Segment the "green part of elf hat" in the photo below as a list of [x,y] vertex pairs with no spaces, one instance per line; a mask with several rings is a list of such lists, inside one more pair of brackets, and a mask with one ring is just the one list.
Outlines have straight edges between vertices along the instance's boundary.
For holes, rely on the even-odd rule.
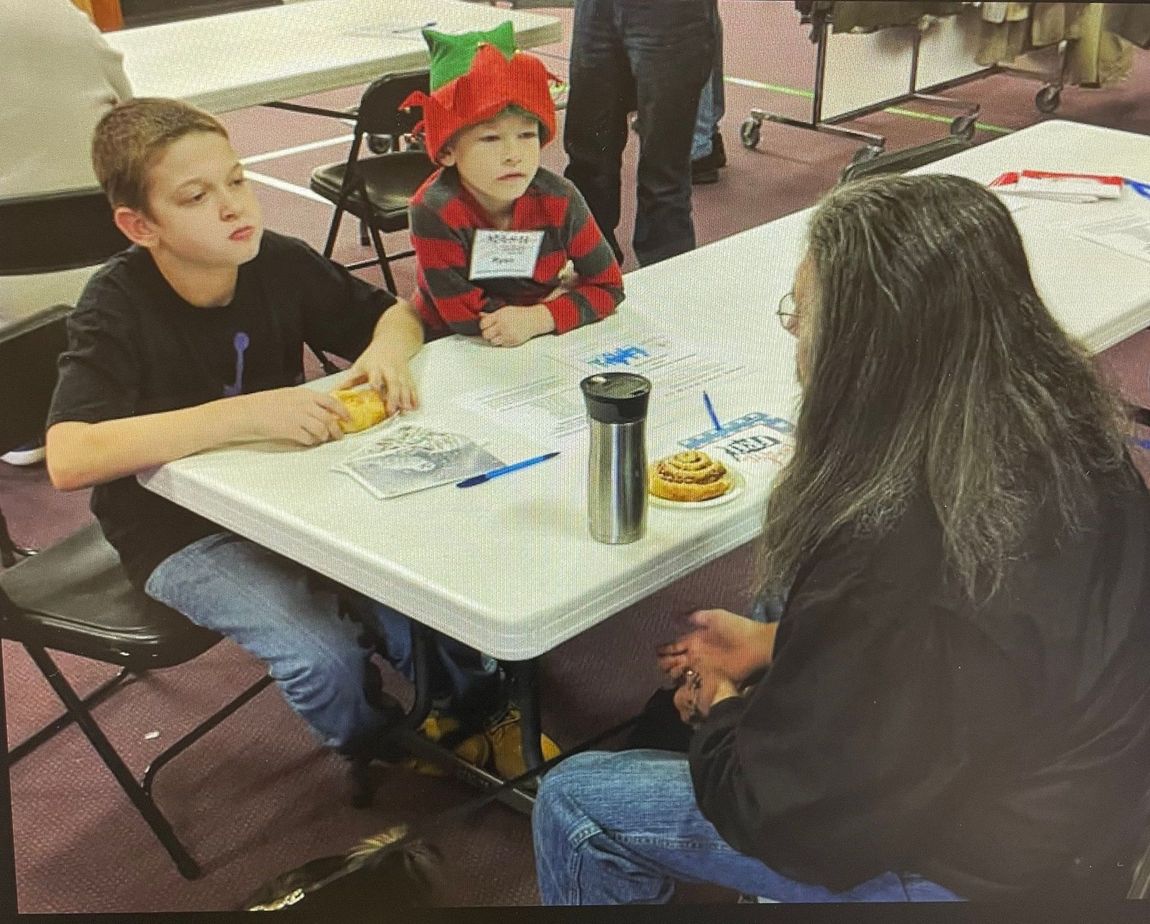
[[470,69],[477,50],[481,44],[488,44],[498,49],[509,60],[516,51],[513,23],[509,20],[489,30],[454,34],[447,34],[424,28],[422,33],[428,45],[430,56],[430,89],[434,91],[449,82],[467,73]]
[[[493,30],[462,35],[446,35],[424,31],[431,50],[430,94],[419,90],[412,93],[398,105],[400,109],[422,108],[423,117],[414,130],[423,134],[426,152],[431,160],[438,163],[444,146],[463,129],[494,118],[509,107],[518,107],[540,122],[540,145],[548,143],[555,135],[555,109],[549,86],[554,79],[538,57],[514,49],[513,28],[509,21]],[[445,45],[455,50],[449,55],[444,49]]]

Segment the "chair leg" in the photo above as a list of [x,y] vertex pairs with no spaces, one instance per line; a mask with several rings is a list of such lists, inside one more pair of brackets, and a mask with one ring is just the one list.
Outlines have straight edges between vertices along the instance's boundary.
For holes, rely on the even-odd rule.
[[0,564],[4,567],[11,567],[16,564],[17,557],[26,557],[35,554],[35,550],[24,548],[16,545],[8,530],[7,524],[2,512],[0,510]]
[[333,252],[339,229],[341,224],[345,200],[341,198],[336,204],[325,245],[323,251],[324,256],[330,258]]
[[26,644],[25,648],[124,791],[171,857],[180,873],[187,879],[198,879],[202,874],[202,870],[177,837],[173,829],[152,798],[138,783],[75,692],[64,678],[45,649]]
[[396,292],[396,284],[389,264],[389,260],[384,247],[381,234],[373,221],[368,221],[368,226],[374,245],[385,281],[387,289],[393,293]]
[[154,778],[160,769],[248,702],[272,682],[271,675],[264,675],[230,702],[191,730],[154,758],[145,770],[141,784],[143,790],[150,798]]
[[[8,766],[13,766],[22,758],[61,731],[75,722],[75,717],[71,712],[66,712],[8,751]],[[123,668],[113,677],[102,684],[80,701],[88,711],[136,676],[127,668]]]
[[359,242],[361,246],[365,247],[371,244],[367,224],[363,219],[360,219],[359,224]]

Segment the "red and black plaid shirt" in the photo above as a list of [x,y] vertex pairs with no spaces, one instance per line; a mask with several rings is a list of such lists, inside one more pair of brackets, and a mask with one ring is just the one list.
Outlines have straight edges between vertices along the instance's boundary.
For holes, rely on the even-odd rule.
[[569,181],[541,167],[525,193],[515,202],[510,230],[542,231],[544,235],[532,277],[469,280],[469,261],[476,230],[494,228],[481,207],[461,183],[455,168],[441,168],[415,193],[410,206],[411,235],[418,262],[417,290],[412,299],[430,333],[452,331],[467,335],[479,335],[478,316],[509,305],[536,305],[555,289],[567,260],[572,260],[579,284],[545,304],[554,319],[557,334],[607,317],[623,299],[622,275],[617,261],[590,214],[584,198]]

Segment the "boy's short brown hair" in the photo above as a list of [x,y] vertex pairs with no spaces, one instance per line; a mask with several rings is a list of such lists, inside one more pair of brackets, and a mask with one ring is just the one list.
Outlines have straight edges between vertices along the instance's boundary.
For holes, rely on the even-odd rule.
[[173,99],[153,97],[140,97],[120,103],[107,112],[96,125],[92,143],[92,162],[97,179],[113,207],[123,206],[148,213],[148,171],[160,155],[172,144],[186,135],[197,132],[210,132],[229,138],[226,129],[214,116],[189,104]]

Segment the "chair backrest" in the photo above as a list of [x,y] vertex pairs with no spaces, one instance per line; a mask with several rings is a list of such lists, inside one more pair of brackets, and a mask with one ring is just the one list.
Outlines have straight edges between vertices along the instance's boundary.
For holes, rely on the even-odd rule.
[[0,454],[42,435],[57,379],[57,359],[66,346],[66,319],[71,309],[64,304],[18,322],[0,331]]
[[400,110],[399,105],[411,93],[419,90],[429,92],[429,72],[425,69],[416,71],[387,74],[374,81],[364,92],[360,100],[356,128],[357,133],[363,133],[398,136],[411,132],[422,117],[421,109]]
[[111,208],[103,192],[96,188],[37,196],[0,199],[0,276],[25,275],[53,272],[98,264],[131,244],[114,224]]
[[972,144],[971,140],[958,136],[948,136],[919,146],[892,151],[850,164],[841,173],[839,182],[843,183],[856,179],[883,174],[900,174],[970,148]]

